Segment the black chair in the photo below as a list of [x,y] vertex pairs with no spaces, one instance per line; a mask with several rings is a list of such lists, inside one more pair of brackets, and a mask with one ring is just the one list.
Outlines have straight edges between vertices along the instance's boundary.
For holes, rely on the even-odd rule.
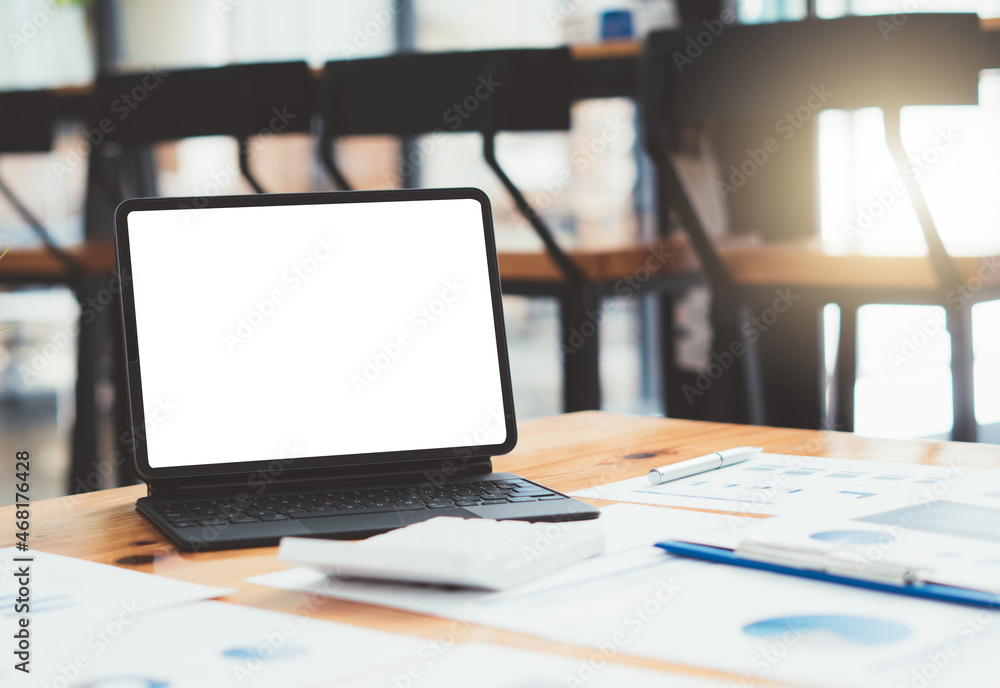
[[503,169],[495,154],[495,135],[501,131],[567,131],[570,126],[570,89],[571,57],[568,49],[559,48],[401,55],[374,59],[327,62],[319,94],[322,125],[319,143],[320,157],[338,187],[349,190],[350,184],[335,162],[333,146],[339,137],[377,134],[403,136],[437,133],[478,132],[483,136],[483,156],[543,243],[547,254],[563,276],[559,282],[502,281],[505,293],[554,296],[560,300],[562,331],[565,354],[563,401],[566,411],[600,408],[597,336],[588,337],[579,347],[569,344],[572,336],[598,307],[599,291],[576,262],[559,245],[550,229]]
[[[89,242],[68,248],[58,245],[44,225],[4,180],[0,180],[0,191],[43,244],[40,248],[20,247],[9,249],[0,265],[0,281],[9,285],[63,285],[69,288],[81,305],[81,315],[78,326],[77,356],[76,407],[68,484],[70,492],[78,490],[78,481],[88,475],[96,453],[97,389],[101,375],[100,353],[106,344],[109,332],[108,323],[88,316],[87,295],[110,278],[114,268],[113,249],[109,243]],[[0,92],[0,153],[49,153],[52,149],[55,120],[59,116],[56,98],[50,91]]]
[[[974,440],[976,435],[973,395],[971,308],[974,302],[1000,297],[1000,280],[957,305],[949,296],[977,274],[978,260],[956,260],[947,253],[914,175],[907,173],[908,158],[900,136],[900,109],[907,105],[977,104],[979,72],[983,64],[978,16],[911,14],[900,25],[894,17],[856,17],[749,26],[728,26],[694,59],[677,61],[703,27],[651,34],[645,43],[641,60],[644,143],[658,171],[661,232],[670,232],[669,211],[675,211],[699,256],[711,289],[716,344],[741,340],[749,306],[773,297],[775,288],[793,286],[817,314],[827,302],[839,304],[842,315],[836,379],[838,428],[852,430],[857,308],[868,303],[930,304],[948,308],[947,329],[951,335],[954,406],[953,439]],[[685,128],[700,128],[706,123],[767,118],[773,122],[807,104],[809,109],[880,107],[884,112],[887,144],[903,180],[928,246],[928,255],[905,263],[873,256],[835,256],[795,242],[727,252],[718,250],[709,224],[697,210],[676,158]],[[751,420],[762,421],[765,386],[752,359],[743,369]],[[730,216],[735,228],[743,218]],[[882,279],[888,269],[895,279]]]
[[[21,153],[49,153],[52,149],[55,120],[55,101],[52,92],[45,90],[0,93],[0,154]],[[0,192],[54,257],[63,265],[66,271],[65,283],[73,288],[81,272],[81,268],[67,252],[56,244],[49,232],[4,180],[0,178]]]
[[[99,148],[138,146],[201,136],[231,136],[239,141],[239,170],[257,193],[264,191],[250,169],[248,139],[259,134],[309,132],[315,107],[315,82],[306,63],[296,62],[244,64],[210,68],[100,76],[97,80],[91,118],[92,127],[104,134]],[[118,179],[102,179],[109,193],[124,197],[119,187],[125,170],[119,170]],[[154,195],[152,179],[138,179],[139,194]],[[151,171],[132,170],[133,175],[149,175]]]

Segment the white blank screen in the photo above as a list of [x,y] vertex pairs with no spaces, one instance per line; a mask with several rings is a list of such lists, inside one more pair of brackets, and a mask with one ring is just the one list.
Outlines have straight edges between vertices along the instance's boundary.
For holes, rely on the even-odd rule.
[[480,203],[470,199],[459,199],[131,212],[127,218],[149,465],[153,468],[304,457],[500,444],[506,440],[499,363]]

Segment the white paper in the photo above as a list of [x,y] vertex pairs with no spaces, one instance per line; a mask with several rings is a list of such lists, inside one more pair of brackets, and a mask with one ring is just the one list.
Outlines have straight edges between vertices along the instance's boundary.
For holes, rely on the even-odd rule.
[[547,654],[495,645],[469,643],[446,649],[439,655],[432,653],[403,667],[399,672],[350,683],[346,688],[385,688],[389,686],[405,686],[409,688],[550,688],[564,688],[568,686],[584,686],[596,688],[710,688],[728,685],[720,681],[612,664],[613,654],[596,653],[584,658]]
[[972,471],[957,468],[763,453],[747,462],[654,486],[644,476],[576,491],[573,496],[605,499],[658,505],[732,512],[750,515],[779,515],[802,512],[821,507],[854,502],[916,486],[946,483]]
[[[373,674],[386,675],[398,664],[416,657],[426,641],[413,637],[309,618],[219,602],[200,602],[158,611],[140,618],[118,638],[98,648],[77,647],[86,664],[69,686],[121,688],[162,688],[180,686],[187,688],[274,688],[294,688],[319,685]],[[67,661],[36,677],[38,687],[43,679],[56,687],[70,665]],[[65,642],[72,642],[73,633],[65,631]]]
[[[22,553],[11,547],[0,551],[0,630],[5,638],[12,639],[15,632],[20,632],[22,619],[28,619],[30,661],[28,674],[13,669],[14,661],[0,663],[0,685],[44,686],[41,681],[49,672],[65,670],[71,676],[80,672],[76,658],[81,655],[88,658],[102,653],[136,623],[164,608],[231,594],[235,589],[201,585],[35,550]],[[27,588],[29,594],[24,597],[22,588]],[[10,640],[11,652],[15,641]],[[28,607],[24,614],[23,603]]]
[[[13,608],[21,586],[19,571],[27,566],[31,622],[45,629],[96,625],[119,615],[138,614],[165,606],[223,596],[233,593],[236,589],[206,586],[70,557],[33,550],[26,553],[18,552],[13,546],[0,551],[0,583],[0,622],[6,626],[20,616]],[[15,561],[29,557],[32,561]]]

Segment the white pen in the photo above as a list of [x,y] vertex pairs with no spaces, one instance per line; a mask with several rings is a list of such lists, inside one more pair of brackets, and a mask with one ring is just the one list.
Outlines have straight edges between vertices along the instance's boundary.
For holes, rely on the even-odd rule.
[[707,455],[650,470],[648,476],[651,483],[655,485],[688,477],[694,475],[740,463],[754,457],[764,450],[760,447],[738,447],[717,452]]

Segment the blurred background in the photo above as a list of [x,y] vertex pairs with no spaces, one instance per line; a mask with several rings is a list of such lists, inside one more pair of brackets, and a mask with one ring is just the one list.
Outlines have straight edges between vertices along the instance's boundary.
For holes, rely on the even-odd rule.
[[[430,52],[593,44],[642,38],[647,32],[676,26],[704,12],[732,11],[742,24],[898,13],[900,0],[746,0],[730,3],[687,3],[670,0],[395,0],[126,0],[58,3],[51,0],[6,0],[0,4],[0,91],[85,88],[94,81],[100,61],[113,54],[114,70],[134,72],[303,59],[318,70],[329,60],[361,59],[411,51]],[[497,155],[566,248],[592,248],[648,240],[656,235],[653,169],[640,144],[639,115],[634,97],[591,98],[573,103],[570,132],[499,134]],[[27,446],[36,458],[33,491],[35,499],[64,494],[71,452],[77,360],[74,326],[81,309],[69,289],[59,286],[21,286],[0,292],[0,327],[17,326],[0,334],[0,457]],[[924,323],[936,320],[936,306],[865,305],[859,313],[854,429],[861,434],[896,438],[947,437],[952,425],[950,347],[948,335],[934,336],[912,356],[895,357]],[[996,218],[1000,217],[1000,71],[981,71],[979,105],[908,107],[902,133],[916,151],[934,145],[927,132],[949,132],[920,181],[949,251],[997,243]],[[815,133],[820,237],[830,251],[863,251],[915,256],[927,251],[915,214],[904,198],[886,203],[863,233],[851,230],[890,184],[896,172],[883,140],[882,112],[874,109],[821,111]],[[480,186],[492,198],[500,250],[540,250],[540,242],[483,160],[478,133],[433,138],[351,137],[337,143],[337,160],[357,189],[408,186]],[[78,244],[84,237],[88,167],[83,123],[61,123],[50,154],[0,154],[0,174],[61,245]],[[659,312],[650,296],[617,299],[606,311],[600,342],[601,407],[611,411],[671,415],[664,405],[656,342]],[[504,304],[518,419],[546,416],[563,411],[557,300],[505,295]],[[161,196],[253,192],[239,175],[218,176],[236,158],[237,144],[232,138],[202,137],[158,144],[152,152],[157,185]],[[334,189],[316,158],[314,137],[304,133],[272,137],[256,149],[253,166],[265,189],[286,192]],[[1000,303],[990,302],[974,306],[976,413],[981,441],[1000,442],[1000,362]],[[706,338],[699,333],[708,295],[698,287],[683,295],[677,315],[687,326],[677,347],[683,356],[706,357]],[[0,247],[29,248],[39,242],[12,205],[0,197]],[[1000,16],[1000,0],[921,0],[906,12],[972,12],[984,18]],[[112,452],[111,388],[105,384],[97,393],[101,453]],[[829,306],[822,322],[827,377],[832,374],[839,322],[838,308]],[[609,16],[629,19],[616,35],[603,23]],[[416,149],[425,151],[415,175],[405,163]]]

